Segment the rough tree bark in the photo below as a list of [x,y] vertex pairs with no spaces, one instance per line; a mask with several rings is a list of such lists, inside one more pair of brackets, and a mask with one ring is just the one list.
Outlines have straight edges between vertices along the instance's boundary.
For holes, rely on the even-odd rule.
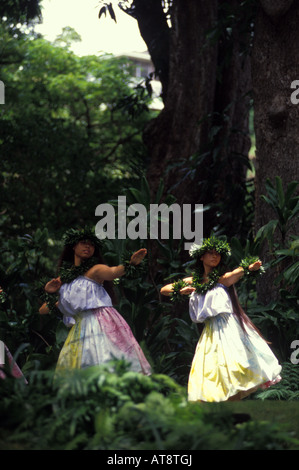
[[[292,0],[261,0],[256,19],[252,63],[256,144],[256,211],[255,220],[256,230],[276,217],[269,205],[262,201],[260,196],[265,193],[265,182],[268,177],[273,181],[276,175],[281,177],[285,188],[290,181],[299,180],[299,168],[298,164],[299,146],[299,104],[293,104],[291,100],[291,83],[299,78],[299,52],[298,48],[299,38],[299,3]],[[278,293],[273,284],[273,272],[264,276],[258,286],[259,300],[266,303],[278,297]],[[298,220],[296,225],[292,230],[293,235],[298,233]],[[267,262],[268,255],[266,250],[263,255]]]
[[[144,133],[144,139],[149,149],[150,159],[148,179],[154,194],[162,177],[166,193],[170,192],[176,196],[179,203],[201,203],[205,205],[211,202],[226,202],[229,192],[236,202],[242,191],[238,190],[244,183],[250,141],[248,135],[249,92],[251,87],[249,55],[242,53],[243,43],[247,41],[247,48],[250,40],[249,34],[242,34],[239,29],[241,18],[232,26],[230,37],[226,36],[225,24],[220,34],[217,25],[221,14],[220,7],[227,2],[212,0],[206,3],[202,0],[190,2],[175,0],[172,5],[171,18],[171,27],[166,34],[165,24],[161,25],[166,42],[163,52],[168,54],[168,61],[164,62],[164,73],[162,77],[164,108],[158,117],[149,124]],[[161,24],[161,11],[157,8],[157,1],[151,0],[156,6],[145,18],[142,0],[135,0],[133,4],[135,17],[138,22],[140,31],[151,53],[151,43],[157,44],[157,24]],[[194,165],[191,177],[185,177],[190,169],[188,161],[191,156],[206,154],[203,163]],[[211,212],[204,217],[204,231],[207,235],[215,224],[215,213]],[[227,236],[235,235],[238,231],[231,210],[227,230]],[[157,55],[151,54],[152,59],[158,71],[160,65],[157,61]],[[216,182],[212,188],[203,182],[208,180]],[[228,189],[228,185],[235,186],[237,194]],[[211,141],[211,131],[218,129],[217,133]],[[236,9],[239,3],[234,1],[230,6]],[[211,177],[211,170],[216,172]]]
[[[164,108],[158,117],[150,123],[144,134],[144,138],[149,150],[151,159],[148,174],[149,181],[153,192],[157,189],[161,177],[163,176],[166,193],[173,185],[174,180],[172,171],[166,172],[168,166],[183,161],[199,150],[200,132],[199,120],[213,109],[217,61],[217,48],[213,45],[206,45],[205,33],[208,28],[212,28],[217,18],[217,1],[213,0],[204,7],[204,2],[185,2],[181,0],[176,0],[173,4],[171,17],[172,27],[169,31],[168,76],[162,82],[164,94]],[[190,193],[181,188],[175,192],[181,203],[188,201],[190,197]],[[141,18],[137,18],[141,33],[149,48],[154,34],[145,37],[143,33],[143,13]],[[155,59],[152,55],[154,64],[157,70]]]
[[[151,123],[145,133],[145,139],[150,150],[151,160],[148,175],[153,192],[163,174],[166,191],[173,185],[173,171],[166,172],[167,166],[184,160],[196,152],[199,148],[200,134],[199,120],[213,108],[216,68],[216,48],[211,46],[201,51],[201,47],[204,43],[204,30],[216,20],[216,1],[209,2],[208,8],[203,9],[202,2],[194,2],[186,7],[182,1],[175,2],[172,18],[173,23],[170,46],[168,92],[166,97],[164,109],[157,119]],[[189,202],[188,193],[183,188],[175,193],[181,201]]]

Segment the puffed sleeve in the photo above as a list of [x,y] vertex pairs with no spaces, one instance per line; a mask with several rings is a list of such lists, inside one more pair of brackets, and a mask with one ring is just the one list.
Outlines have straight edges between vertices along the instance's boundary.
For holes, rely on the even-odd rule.
[[200,295],[194,292],[191,294],[189,302],[189,312],[191,320],[196,323],[201,323],[208,319],[223,313],[232,313],[233,310],[231,300],[227,290],[224,286],[218,284],[215,288],[207,292],[206,294]]
[[75,319],[73,318],[77,313],[88,310],[106,306],[112,307],[112,302],[110,297],[103,286],[92,280],[83,276],[80,276],[70,283],[63,284],[60,289],[58,307],[63,315],[63,321],[67,326],[71,326],[75,323]]

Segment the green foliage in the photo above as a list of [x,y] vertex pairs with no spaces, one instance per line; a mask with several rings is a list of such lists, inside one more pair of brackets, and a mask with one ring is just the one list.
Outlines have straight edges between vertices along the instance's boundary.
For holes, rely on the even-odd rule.
[[170,450],[193,450],[284,449],[295,448],[298,443],[289,433],[269,422],[251,421],[236,425],[233,413],[226,409],[220,410],[209,409],[196,403],[187,403],[185,395],[185,391],[167,376],[161,375],[144,376],[140,374],[127,371],[125,363],[119,362],[103,367],[95,367],[84,370],[79,370],[63,377],[57,376],[54,382],[52,374],[35,371],[28,377],[29,381],[27,386],[21,380],[7,379],[1,382],[1,395],[0,412],[1,416],[0,439],[0,449],[17,448],[27,450]]
[[[118,195],[120,181],[123,187],[138,176],[144,167],[145,148],[142,142],[141,134],[145,124],[152,117],[148,111],[148,97],[138,94],[138,104],[139,108],[138,119],[128,119],[118,103],[133,93],[131,69],[124,58],[116,58],[109,55],[78,57],[69,50],[69,30],[52,44],[41,38],[23,35],[19,42],[12,37],[16,31],[6,28],[3,48],[11,58],[1,71],[1,79],[6,85],[6,103],[0,114],[0,139],[1,161],[0,167],[1,195],[2,231],[6,236],[35,231],[37,227],[47,227],[51,234],[59,235],[69,226],[90,224],[98,204]],[[61,41],[65,35],[66,42]]]
[[271,302],[265,306],[258,304],[252,304],[248,309],[248,314],[258,328],[262,331],[264,336],[268,339],[274,337],[276,341],[271,346],[274,350],[280,361],[285,361],[290,357],[291,353],[290,346],[293,340],[299,338],[298,312],[297,299],[287,297]]
[[295,195],[299,183],[296,181],[289,183],[284,192],[281,177],[275,177],[275,185],[268,179],[266,183],[267,195],[261,196],[272,208],[276,217],[268,222],[265,226],[261,227],[256,236],[256,241],[260,247],[266,244],[268,248],[271,259],[269,265],[276,274],[274,282],[276,286],[279,286],[282,292],[286,290],[295,296],[298,295],[299,275],[298,247],[299,241],[298,236],[291,235],[293,226],[298,218],[299,212],[299,196]]
[[61,346],[61,340],[56,342],[56,329],[61,328],[61,321],[59,317],[55,316],[42,317],[37,313],[40,305],[35,288],[36,282],[46,275],[52,275],[55,269],[50,258],[57,258],[57,246],[55,246],[46,229],[42,230],[38,229],[34,234],[2,241],[1,285],[6,295],[5,301],[0,307],[0,337],[14,354],[21,344],[26,344],[18,358],[19,365],[26,368],[32,360],[41,360],[44,367],[49,366],[57,359],[57,355]]
[[1,3],[0,17],[7,17],[9,21],[13,21],[16,23],[26,23],[31,22],[36,19],[40,18],[41,14],[40,6],[41,0],[7,0]]
[[298,250],[298,237],[291,235],[293,226],[298,217],[299,209],[299,197],[295,195],[299,183],[295,181],[288,184],[284,191],[281,177],[275,177],[275,184],[268,179],[266,183],[267,195],[262,196],[266,203],[270,205],[276,218],[271,220],[264,226],[259,229],[254,242],[255,249],[260,252],[265,248],[268,256],[266,267],[269,274],[273,273],[273,284],[279,288],[279,296],[266,305],[251,305],[249,312],[251,316],[267,337],[274,337],[277,353],[282,361],[287,361],[290,355],[290,343],[299,336],[298,317],[298,287],[299,273]]
[[256,392],[255,397],[256,399],[265,400],[274,400],[299,401],[299,369],[297,364],[293,364],[288,362],[282,364],[282,370],[281,374],[282,378],[282,381],[275,385],[263,391]]
[[266,239],[268,240],[270,249],[274,249],[273,236],[277,228],[280,233],[282,245],[286,242],[286,238],[297,218],[299,213],[299,196],[294,195],[297,189],[299,183],[296,181],[289,183],[285,191],[283,189],[283,183],[281,178],[278,175],[275,179],[275,186],[268,178],[265,185],[267,191],[267,195],[262,195],[262,199],[273,209],[276,218],[270,221],[258,231],[256,238],[261,242]]
[[[66,331],[61,322],[61,318],[54,315],[40,316],[38,312],[40,304],[35,291],[35,284],[46,277],[51,278],[55,275],[58,258],[62,247],[60,240],[62,234],[68,228],[90,225],[97,205],[114,197],[125,187],[138,178],[143,167],[144,149],[140,133],[150,116],[147,108],[148,98],[138,90],[138,119],[128,119],[120,103],[133,93],[130,68],[125,60],[107,56],[76,57],[70,50],[70,41],[78,38],[73,30],[66,28],[53,44],[41,38],[23,34],[17,26],[1,24],[2,31],[2,57],[5,63],[1,71],[1,78],[6,85],[6,106],[1,108],[0,119],[1,136],[0,141],[1,158],[0,169],[1,196],[0,219],[1,247],[1,284],[8,296],[0,316],[1,338],[5,339],[14,353],[22,342],[28,345],[19,358],[20,365],[30,368],[36,359],[46,367],[53,366]],[[139,340],[143,338],[148,315],[144,315],[143,320],[134,324],[144,298],[140,296],[139,305],[124,297],[120,296],[124,315],[128,317]],[[120,253],[128,247],[107,243],[107,261],[116,260],[115,253]],[[134,287],[131,291],[133,299],[137,299]]]
[[277,257],[276,264],[285,264],[287,261],[287,266],[283,270],[281,274],[277,277],[276,282],[278,284],[282,282],[295,296],[298,296],[299,290],[299,263],[298,259],[299,249],[299,238],[295,238],[290,244],[289,248],[285,249],[277,249],[275,253]]

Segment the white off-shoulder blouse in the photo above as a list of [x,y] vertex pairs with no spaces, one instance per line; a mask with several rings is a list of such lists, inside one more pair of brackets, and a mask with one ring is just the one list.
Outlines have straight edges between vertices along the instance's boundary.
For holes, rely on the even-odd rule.
[[66,325],[69,326],[75,323],[75,319],[73,317],[80,312],[81,312],[102,307],[112,307],[112,302],[110,297],[103,285],[85,276],[80,276],[69,283],[63,283],[59,291],[58,309],[63,313],[63,320]]
[[191,294],[189,302],[189,311],[191,320],[196,323],[201,323],[205,321],[210,318],[214,317],[220,314],[233,314],[233,309],[232,302],[227,289],[224,285],[218,283],[214,289],[207,291],[205,295],[199,295],[194,292]]

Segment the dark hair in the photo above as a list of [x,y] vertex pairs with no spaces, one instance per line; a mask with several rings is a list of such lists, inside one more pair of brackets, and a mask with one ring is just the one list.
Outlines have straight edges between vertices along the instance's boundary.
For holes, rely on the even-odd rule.
[[[65,245],[65,246],[60,256],[58,263],[58,272],[63,262],[75,263],[74,262],[74,251],[73,249],[75,245]],[[116,301],[116,299],[112,281],[104,281],[103,286],[111,298],[113,305]],[[98,264],[107,264],[104,259],[102,255],[98,246],[94,246],[95,250],[92,258],[96,258],[98,260]]]
[[229,294],[232,302],[234,312],[237,317],[244,332],[247,333],[244,326],[245,324],[253,329],[268,343],[263,336],[259,330],[250,319],[245,312],[242,307],[239,301],[236,289],[234,285],[231,285],[228,289]]

